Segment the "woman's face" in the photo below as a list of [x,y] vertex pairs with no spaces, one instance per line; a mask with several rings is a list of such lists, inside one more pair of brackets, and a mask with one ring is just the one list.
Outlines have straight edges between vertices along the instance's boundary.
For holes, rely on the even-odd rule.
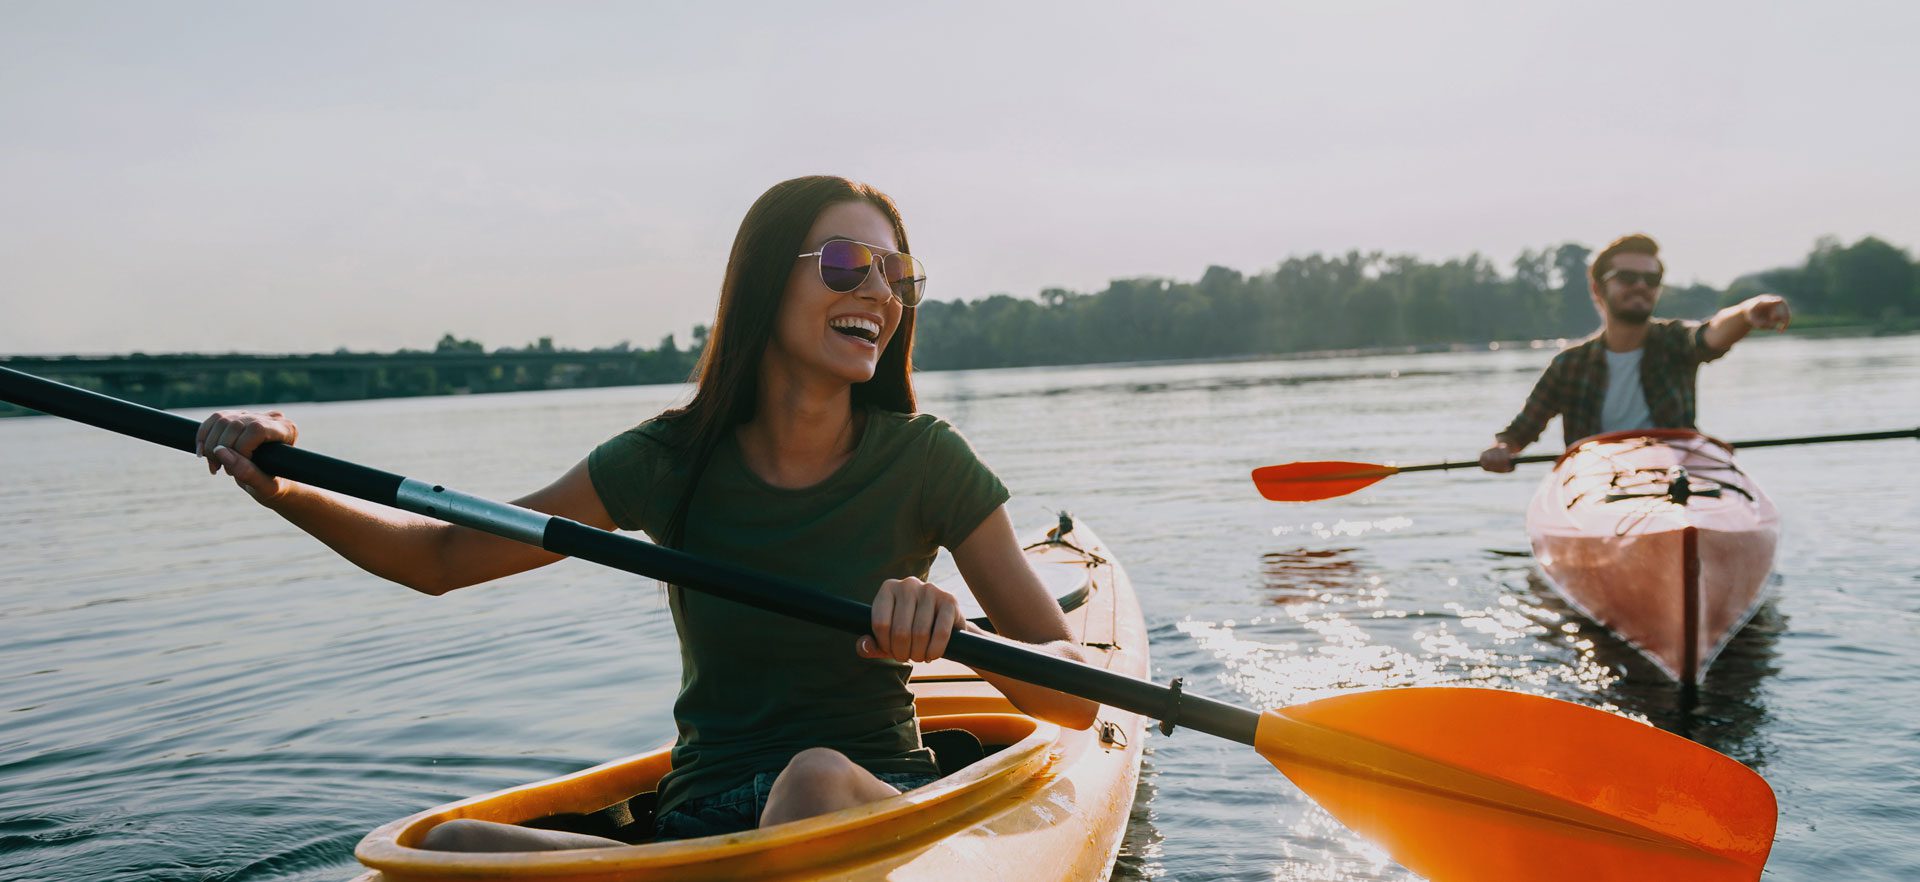
[[[900,324],[904,307],[890,292],[880,272],[870,272],[859,288],[847,293],[837,293],[822,283],[817,257],[795,259],[786,286],[767,356],[786,368],[821,374],[852,384],[872,379],[880,356]],[[797,254],[818,251],[824,243],[836,239],[850,239],[891,251],[899,250],[891,223],[880,209],[867,201],[841,202],[827,207],[816,220]]]

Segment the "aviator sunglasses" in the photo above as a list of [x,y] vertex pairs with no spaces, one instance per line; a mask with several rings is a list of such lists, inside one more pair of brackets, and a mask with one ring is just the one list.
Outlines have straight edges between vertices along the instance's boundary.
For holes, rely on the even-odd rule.
[[890,292],[906,307],[915,307],[923,298],[927,272],[921,262],[907,253],[889,251],[853,240],[837,239],[826,242],[819,251],[800,254],[799,258],[818,257],[821,282],[836,293],[851,293],[863,284],[877,265]]
[[1659,288],[1662,282],[1663,273],[1659,271],[1646,272],[1623,269],[1614,269],[1604,275],[1602,280],[1616,280],[1627,286],[1643,283],[1650,288]]

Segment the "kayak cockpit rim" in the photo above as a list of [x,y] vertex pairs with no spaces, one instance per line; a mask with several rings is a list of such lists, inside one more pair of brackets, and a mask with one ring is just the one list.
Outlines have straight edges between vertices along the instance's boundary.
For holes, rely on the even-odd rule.
[[896,841],[897,834],[873,835],[902,821],[926,819],[913,826],[930,829],[942,826],[934,821],[990,811],[1013,791],[1042,787],[1048,782],[1063,729],[1024,715],[987,713],[922,718],[925,729],[966,728],[999,743],[1008,735],[1025,734],[1012,744],[926,786],[886,799],[776,826],[711,837],[606,848],[531,853],[509,852],[494,854],[434,851],[414,847],[434,825],[465,817],[511,823],[562,811],[591,810],[598,807],[543,805],[527,818],[507,816],[526,797],[552,791],[553,784],[603,775],[615,767],[645,762],[659,751],[619,759],[564,776],[508,788],[425,811],[381,826],[367,835],[355,850],[355,857],[367,867],[404,877],[410,872],[446,872],[453,869],[510,868],[520,875],[540,875],[542,868],[558,872],[587,860],[604,869],[662,870],[679,864],[756,856],[779,863],[783,872],[803,871],[815,862],[794,851],[792,864],[773,853],[804,842],[845,839],[849,847],[836,850],[806,849],[803,854],[831,852],[835,861],[866,851],[856,845],[864,839]]

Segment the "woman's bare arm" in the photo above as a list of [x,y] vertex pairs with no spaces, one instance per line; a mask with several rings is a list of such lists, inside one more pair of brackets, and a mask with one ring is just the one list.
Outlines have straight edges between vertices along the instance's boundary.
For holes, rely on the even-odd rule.
[[[1029,644],[1042,651],[1077,662],[1085,662],[1085,655],[1074,641],[1064,613],[1030,565],[1017,540],[1010,517],[1003,506],[990,515],[952,552],[965,580],[1000,635]],[[1021,711],[1070,728],[1087,728],[1094,723],[1099,706],[1097,702],[983,671],[980,675],[1002,691]]]
[[[297,427],[278,412],[263,414],[224,412],[209,417],[200,430],[201,453],[207,457],[210,472],[226,471],[251,497],[370,573],[432,595],[526,571],[560,560],[560,556],[529,545],[264,474],[247,458],[260,444],[272,441],[292,444],[297,438]],[[591,483],[584,459],[547,487],[514,501],[517,505],[609,530],[615,527]]]

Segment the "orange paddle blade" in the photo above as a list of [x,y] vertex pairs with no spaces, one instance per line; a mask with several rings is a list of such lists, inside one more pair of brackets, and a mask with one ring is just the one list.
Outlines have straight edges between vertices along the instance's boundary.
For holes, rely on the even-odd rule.
[[1341,822],[1378,844],[1405,867],[1436,882],[1526,882],[1562,878],[1590,880],[1758,880],[1769,853],[1778,816],[1773,791],[1759,775],[1729,757],[1651,726],[1569,702],[1489,689],[1411,688],[1346,695],[1265,713],[1256,733],[1256,749]]
[[1320,462],[1302,462],[1256,468],[1252,473],[1253,480],[1262,495],[1268,500],[1300,502],[1321,500],[1350,494],[1398,472],[1397,467],[1364,463],[1324,461]]

